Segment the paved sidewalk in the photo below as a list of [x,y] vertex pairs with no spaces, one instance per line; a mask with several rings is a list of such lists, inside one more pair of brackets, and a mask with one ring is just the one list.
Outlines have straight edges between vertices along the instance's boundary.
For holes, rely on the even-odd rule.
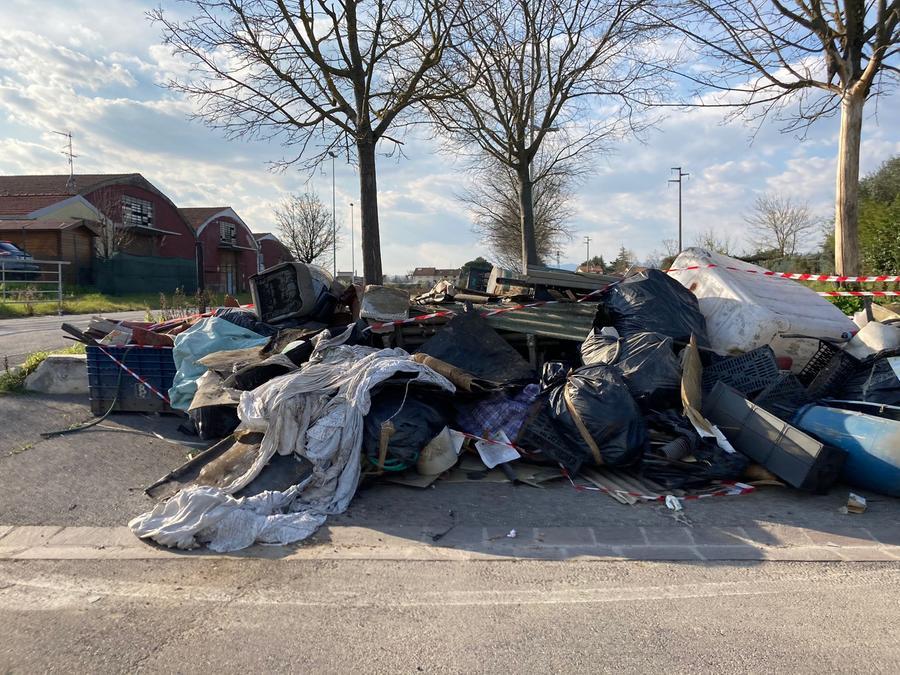
[[403,526],[380,528],[344,526],[323,527],[309,542],[292,546],[257,546],[231,554],[215,554],[207,550],[179,551],[154,546],[140,541],[125,527],[0,526],[0,560],[49,560],[180,559],[222,557],[256,557],[295,560],[347,560],[358,559],[436,561],[531,559],[543,560],[746,561],[900,561],[900,530],[888,528],[876,530],[849,526],[839,533],[784,526],[665,528],[637,527],[564,527],[530,528],[512,531],[495,528],[458,527],[439,533],[424,527]]
[[[787,488],[764,487],[751,494],[691,501],[677,515],[658,502],[625,506],[601,493],[576,490],[563,479],[546,483],[542,488],[474,480],[457,483],[442,481],[425,490],[380,483],[361,487],[346,513],[331,517],[313,540],[300,546],[255,548],[237,555],[295,559],[475,560],[488,559],[735,561],[745,560],[900,561],[900,500],[863,492],[870,502],[866,513],[858,515],[840,513],[848,494],[847,486],[836,485],[827,495],[814,495]],[[184,461],[197,438],[179,434],[177,416],[115,415],[89,430],[45,440],[39,434],[93,418],[83,401],[65,397],[24,396],[0,398],[0,410],[9,422],[0,431],[0,559],[188,558],[209,555],[208,551],[185,553],[162,550],[138,541],[123,525],[154,505],[142,489]]]

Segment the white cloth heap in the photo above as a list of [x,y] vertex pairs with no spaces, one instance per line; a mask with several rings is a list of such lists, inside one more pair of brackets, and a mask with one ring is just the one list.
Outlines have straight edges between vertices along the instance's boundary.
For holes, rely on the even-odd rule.
[[[266,382],[255,390],[242,393],[238,411],[242,430],[264,433],[259,455],[248,471],[221,488],[189,487],[128,523],[138,537],[151,539],[163,545],[187,549],[206,541],[214,551],[238,550],[256,542],[285,544],[310,537],[329,515],[344,512],[354,496],[360,479],[363,419],[370,409],[372,388],[399,373],[411,374],[412,381],[454,392],[454,384],[425,365],[417,363],[402,349],[378,349],[343,344],[353,332],[352,328],[333,338],[327,331],[316,338],[312,357],[301,369]],[[266,492],[252,497],[237,499],[230,496],[252,482],[276,452],[283,455],[293,453],[313,463],[312,476],[283,492]]]

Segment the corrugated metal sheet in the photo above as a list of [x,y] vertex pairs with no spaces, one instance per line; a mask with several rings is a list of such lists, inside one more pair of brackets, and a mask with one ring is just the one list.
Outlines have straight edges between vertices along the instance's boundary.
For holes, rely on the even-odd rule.
[[[555,303],[537,307],[513,310],[485,318],[489,325],[510,339],[514,338],[511,334],[530,335],[581,343],[591,330],[598,303],[581,303]],[[414,324],[380,330],[375,334],[383,334],[384,345],[393,344],[408,349],[417,347],[441,329],[451,319],[442,317]],[[448,310],[460,313],[465,310],[461,304],[448,303],[434,306],[418,306],[412,308],[411,314],[423,314],[435,311]],[[503,307],[501,304],[476,305],[477,311],[484,312]]]
[[[591,330],[597,303],[557,303],[506,312],[485,319],[496,330],[513,332],[581,342],[585,339]],[[489,305],[484,308],[489,310],[495,306]]]

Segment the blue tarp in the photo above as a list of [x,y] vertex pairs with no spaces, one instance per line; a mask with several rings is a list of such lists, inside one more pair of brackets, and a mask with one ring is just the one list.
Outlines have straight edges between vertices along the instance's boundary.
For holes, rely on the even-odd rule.
[[177,371],[169,395],[171,408],[187,411],[197,390],[197,380],[208,369],[196,361],[215,352],[247,348],[266,344],[269,338],[220,318],[212,317],[202,320],[175,338],[173,355]]

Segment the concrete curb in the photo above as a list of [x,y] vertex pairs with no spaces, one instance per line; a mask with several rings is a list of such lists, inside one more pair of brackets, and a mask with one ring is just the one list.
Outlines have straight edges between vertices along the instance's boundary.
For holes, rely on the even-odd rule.
[[26,390],[37,393],[52,394],[80,394],[87,395],[89,391],[89,385],[87,369],[87,358],[85,354],[51,354],[38,365],[37,369],[26,378],[24,385]]
[[783,526],[728,528],[652,528],[630,527],[578,528],[525,528],[509,538],[507,529],[456,527],[439,536],[426,528],[404,527],[369,528],[344,526],[324,527],[310,541],[294,546],[257,546],[230,554],[216,554],[204,549],[180,551],[157,547],[139,540],[125,527],[0,526],[0,560],[103,560],[213,558],[230,557],[299,560],[354,560],[367,559],[432,561],[493,560],[704,561],[900,561],[900,531],[886,530],[875,534],[864,528],[850,528],[838,533]]

